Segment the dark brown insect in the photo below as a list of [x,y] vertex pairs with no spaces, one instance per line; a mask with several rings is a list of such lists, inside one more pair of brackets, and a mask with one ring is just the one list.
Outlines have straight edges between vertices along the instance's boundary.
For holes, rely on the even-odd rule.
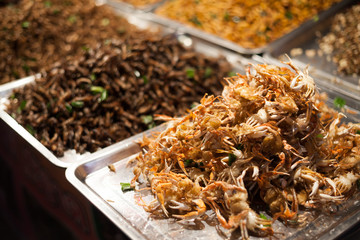
[[154,121],[153,114],[177,115],[184,114],[191,106],[193,102],[198,102],[205,93],[218,94],[222,87],[219,80],[228,75],[231,68],[228,62],[223,58],[210,58],[196,52],[192,49],[186,48],[172,35],[163,37],[149,33],[141,35],[130,37],[123,41],[114,41],[106,45],[101,45],[97,49],[88,51],[79,58],[56,65],[42,73],[42,77],[36,80],[35,84],[27,86],[14,92],[7,111],[22,125],[57,156],[62,156],[66,149],[74,149],[80,153],[87,151],[92,152],[152,127],[159,123]]

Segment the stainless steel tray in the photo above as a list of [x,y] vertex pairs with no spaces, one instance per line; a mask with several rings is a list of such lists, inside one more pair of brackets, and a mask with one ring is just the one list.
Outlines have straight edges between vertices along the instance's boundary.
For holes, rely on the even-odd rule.
[[[140,14],[139,12],[138,17],[148,20],[148,21],[155,22],[162,25],[169,26],[174,29],[178,29],[186,33],[204,40],[211,42],[220,46],[244,55],[248,55],[259,54],[270,51],[270,49],[275,49],[282,48],[283,45],[306,34],[316,24],[312,18],[308,20],[292,31],[286,34],[274,41],[262,47],[252,49],[250,48],[245,48],[233,42],[217,36],[184,24],[171,19],[166,18],[155,14],[153,10],[151,12]],[[319,21],[333,15],[355,0],[343,0],[343,1],[320,13],[318,16]],[[109,4],[119,11],[126,12],[126,9],[120,7],[113,4]]]
[[[107,216],[114,224],[127,234],[131,239],[223,239],[217,232],[215,227],[203,221],[193,222],[178,222],[173,219],[161,219],[151,218],[149,213],[136,203],[135,196],[136,192],[122,192],[120,185],[121,182],[130,182],[133,177],[131,161],[140,150],[139,146],[134,142],[141,139],[143,135],[139,134],[123,142],[104,149],[91,156],[91,157],[69,167],[66,171],[66,177],[70,183],[74,185],[81,193]],[[358,192],[341,205],[333,206],[334,213],[330,215],[320,214],[315,216],[306,226],[299,228],[288,228],[277,220],[273,225],[275,232],[281,232],[285,235],[275,235],[281,239],[321,239],[326,240],[333,239],[337,237],[360,221],[360,192]],[[356,102],[349,101],[347,108],[357,112],[354,114],[348,114],[348,121],[360,122],[360,106],[351,106]],[[338,96],[343,97],[348,101],[347,97],[324,87],[319,87],[324,91],[328,92],[330,97]],[[145,194],[144,199],[148,202],[154,197]],[[115,172],[110,171],[108,165],[114,165]],[[206,212],[210,219],[215,216],[209,211]],[[194,230],[198,226],[201,230]],[[255,237],[251,237],[251,239],[260,239]],[[146,193],[142,190],[142,194]]]
[[[298,66],[304,67],[309,64],[310,70],[314,76],[325,83],[341,89],[349,94],[352,98],[360,99],[360,76],[347,75],[337,72],[337,66],[331,61],[327,61],[327,57],[325,54],[321,56],[317,54],[312,57],[306,56],[306,50],[314,50],[316,53],[319,49],[317,33],[321,33],[322,36],[329,32],[332,20],[335,15],[328,15],[314,24],[312,28],[309,28],[307,32],[301,36],[290,39],[282,45],[268,48],[264,56],[265,60],[277,59],[286,60],[283,54],[288,54]],[[290,56],[290,51],[295,48],[299,48],[303,49],[303,54],[294,57]],[[338,9],[339,12],[354,3],[358,3],[358,1],[347,1],[347,3],[343,2],[343,7]]]
[[[35,81],[35,76],[31,76],[26,78],[11,82],[0,86],[0,118],[8,129],[5,130],[11,134],[16,134],[21,136],[31,146],[31,150],[36,152],[57,166],[66,168],[91,153],[86,153],[81,155],[76,153],[75,150],[70,150],[66,151],[64,157],[58,158],[44,146],[23,127],[16,122],[8,113],[4,111],[6,101],[14,89],[20,88]],[[131,23],[139,28],[146,29],[153,31],[159,31],[159,34],[174,34],[180,42],[187,46],[193,46],[197,52],[202,53],[208,56],[225,56],[227,59],[234,67],[234,72],[242,72],[245,65],[253,61],[243,57],[229,51],[221,48],[211,43],[202,40],[195,37],[191,37],[178,30],[141,19],[131,15],[122,13],[121,15],[127,19]],[[10,147],[15,151],[22,151],[22,147],[19,141],[14,141]],[[7,136],[2,135],[3,138]]]
[[135,6],[131,4],[124,2],[123,2],[120,0],[104,0],[105,3],[113,7],[121,9],[126,12],[134,12],[138,11],[147,12],[153,11],[155,8],[162,4],[162,3],[167,0],[160,0],[159,2],[142,6]]

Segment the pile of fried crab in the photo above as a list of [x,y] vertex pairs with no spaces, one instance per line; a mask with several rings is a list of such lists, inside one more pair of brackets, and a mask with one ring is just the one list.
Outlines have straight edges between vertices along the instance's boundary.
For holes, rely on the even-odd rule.
[[[166,129],[152,138],[144,138],[141,143],[142,151],[137,157],[132,186],[141,192],[137,184],[142,179],[148,182],[155,199],[144,206],[146,211],[153,212],[160,211],[168,217],[187,220],[199,218],[208,210],[212,210],[222,227],[231,231],[240,228],[242,239],[248,239],[251,233],[262,236],[270,236],[275,234],[271,224],[278,219],[286,223],[299,224],[307,220],[298,209],[319,209],[331,203],[340,203],[348,198],[356,189],[357,181],[360,177],[360,124],[342,123],[343,113],[334,110],[325,104],[307,70],[300,71],[289,59],[288,67],[280,67],[266,64],[252,65],[248,68],[246,74],[225,78],[225,86],[221,96],[204,96],[200,104],[195,107],[183,118],[170,118]],[[256,196],[264,202],[272,219],[264,218],[250,207],[250,200]]]

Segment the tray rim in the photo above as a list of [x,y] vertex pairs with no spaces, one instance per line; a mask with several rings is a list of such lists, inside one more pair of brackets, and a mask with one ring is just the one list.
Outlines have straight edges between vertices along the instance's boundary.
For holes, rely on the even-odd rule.
[[[141,134],[146,134],[150,130],[136,135],[116,144],[109,146],[108,149],[103,149],[86,159],[71,165],[65,172],[66,179],[83,195],[112,221],[115,225],[132,239],[143,239],[142,234],[132,225],[127,222],[124,216],[123,216],[118,212],[103,198],[85,182],[86,180],[91,174],[101,170],[108,164],[104,162],[101,167],[93,171],[86,171],[88,165],[92,165],[100,161],[104,157],[113,155],[114,153],[123,151],[130,144],[135,144],[134,140],[141,138]],[[337,224],[329,231],[324,231],[321,235],[317,236],[317,239],[324,240],[334,239],[340,236],[355,225],[360,221],[354,221],[354,219],[360,218],[360,205],[354,213],[350,212],[346,217],[344,221],[330,225],[331,226]],[[118,162],[127,161],[129,157],[136,155],[136,153],[120,159]],[[297,239],[295,235],[288,237],[288,239]]]
[[[166,3],[168,1],[162,1],[157,7],[150,11],[141,11],[141,10],[130,12],[125,9],[120,8],[111,4],[108,4],[109,0],[107,0],[106,3],[113,8],[122,12],[127,13],[133,13],[138,14],[149,21],[151,21],[176,29],[180,29],[186,33],[195,36],[199,38],[217,45],[220,47],[236,52],[241,55],[251,55],[262,54],[268,52],[272,49],[280,48],[284,44],[285,44],[300,35],[306,33],[307,30],[313,27],[317,23],[311,17],[300,24],[300,25],[289,32],[283,35],[271,42],[266,44],[263,46],[255,48],[246,48],[241,46],[241,45],[221,37],[214,34],[203,31],[194,27],[178,21],[159,15],[155,13],[156,9]],[[337,3],[335,3],[327,9],[322,11],[317,14],[318,18],[317,22],[327,18],[333,15],[338,11],[349,4],[355,0],[344,0]]]

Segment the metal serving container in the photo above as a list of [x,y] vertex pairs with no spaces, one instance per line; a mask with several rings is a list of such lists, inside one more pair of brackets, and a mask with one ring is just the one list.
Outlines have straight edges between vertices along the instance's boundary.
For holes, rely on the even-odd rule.
[[[259,54],[266,52],[268,52],[272,49],[280,49],[287,43],[295,39],[300,38],[307,34],[308,31],[313,28],[316,23],[312,18],[308,20],[292,31],[286,34],[274,41],[262,47],[256,48],[245,48],[231,41],[206,32],[184,24],[177,21],[160,16],[154,13],[156,9],[155,6],[151,11],[144,14],[138,13],[142,18],[152,22],[155,22],[162,25],[169,26],[172,28],[181,30],[183,32],[207,41],[211,42],[220,46],[244,55],[248,55]],[[335,14],[355,0],[343,0],[343,1],[334,5],[330,8],[318,14],[319,21],[325,19]],[[118,10],[122,12],[128,12],[128,8],[122,7],[124,6],[118,4],[114,4],[112,0],[107,0],[106,3]],[[160,6],[161,4],[156,5]]]
[[[90,201],[98,208],[118,227],[132,239],[224,239],[217,231],[213,221],[215,217],[211,211],[206,211],[207,218],[197,221],[177,221],[173,219],[154,218],[139,205],[141,202],[137,193],[133,191],[127,192],[122,192],[120,183],[129,183],[134,176],[132,169],[134,165],[134,161],[132,161],[140,150],[138,144],[134,142],[142,139],[143,134],[139,134],[127,140],[104,149],[91,156],[91,157],[69,167],[66,171],[66,177],[71,184],[75,187]],[[358,192],[341,205],[331,207],[332,214],[318,213],[314,213],[310,219],[309,223],[303,227],[295,228],[286,227],[283,223],[276,221],[273,225],[274,231],[281,234],[274,235],[280,239],[321,239],[326,240],[333,239],[337,237],[360,221],[360,192]],[[321,91],[327,92],[330,97],[341,96],[349,102],[346,108],[356,112],[348,115],[347,121],[359,122],[360,118],[360,105],[354,106],[355,101],[351,101],[347,96],[344,96],[325,87],[319,87]],[[143,201],[150,202],[153,198],[151,192],[145,190],[141,192]],[[242,236],[235,233],[231,236],[235,238]],[[149,131],[144,133],[146,135],[152,134]],[[110,170],[109,165],[116,171]],[[255,237],[251,237],[251,239],[260,239]]]
[[158,2],[141,6],[135,6],[131,4],[124,2],[120,0],[104,0],[105,3],[113,7],[121,9],[124,11],[129,12],[135,12],[137,11],[148,12],[152,11],[164,2],[167,0],[159,0]]
[[[66,151],[64,157],[58,158],[49,150],[43,145],[23,127],[20,125],[4,110],[7,99],[11,94],[12,90],[22,87],[35,81],[35,76],[32,76],[5,84],[0,86],[0,116],[1,126],[7,134],[0,136],[0,142],[4,142],[7,147],[3,147],[4,151],[22,151],[23,148],[18,138],[14,138],[11,144],[8,143],[8,138],[12,138],[12,136],[21,136],[29,146],[32,152],[36,152],[40,156],[41,156],[57,166],[65,168],[78,161],[82,158],[90,154],[89,152],[81,155],[76,153],[75,150],[70,150]],[[174,34],[180,42],[189,47],[193,46],[196,51],[212,57],[221,56],[225,56],[230,63],[234,66],[234,72],[241,72],[244,66],[253,60],[251,60],[231,52],[218,46],[188,34],[185,34],[179,30],[159,24],[145,20],[129,14],[122,13],[121,15],[131,23],[140,28],[158,32],[161,34]]]
[[[285,61],[287,61],[285,54],[289,55],[297,66],[299,66],[303,68],[309,65],[309,71],[316,77],[318,81],[329,86],[344,92],[353,98],[360,100],[360,75],[347,75],[337,72],[337,66],[331,61],[327,61],[327,55],[318,56],[320,55],[315,53],[315,56],[307,55],[306,50],[317,53],[320,48],[318,42],[320,38],[316,36],[320,33],[322,37],[329,32],[334,15],[333,14],[329,14],[324,17],[319,19],[311,28],[308,28],[306,32],[300,36],[291,38],[286,42],[283,45],[273,46],[267,49],[264,55],[264,59],[270,62],[279,59]],[[352,4],[357,3],[358,5],[358,1],[347,1],[347,3],[343,2],[343,7],[338,9],[337,14],[344,10]],[[290,56],[291,49],[301,48],[303,53],[297,56]],[[259,59],[256,55],[254,59]]]

